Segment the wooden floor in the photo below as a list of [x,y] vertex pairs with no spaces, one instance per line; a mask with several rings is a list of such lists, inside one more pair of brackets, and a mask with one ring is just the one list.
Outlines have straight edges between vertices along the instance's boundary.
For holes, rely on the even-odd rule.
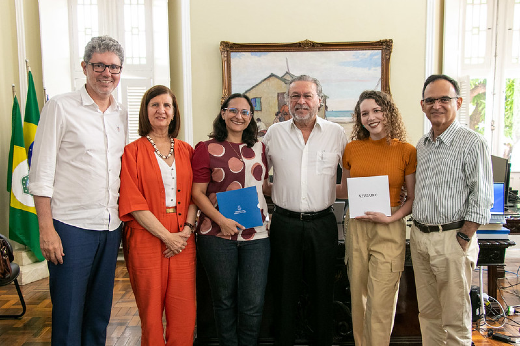
[[[51,302],[48,287],[48,279],[44,279],[21,287],[28,310],[21,320],[0,320],[0,346],[50,346],[51,334]],[[124,262],[118,260],[114,290],[113,305],[110,323],[108,327],[106,345],[115,346],[129,346],[140,345],[140,320]],[[0,314],[16,314],[20,312],[21,308],[15,286],[11,284],[0,288]]]
[[[48,290],[48,279],[44,279],[21,287],[27,306],[27,313],[19,320],[0,320],[0,346],[23,346],[50,345],[51,331],[51,303]],[[107,333],[107,345],[114,346],[129,346],[140,345],[140,321],[130,285],[126,268],[123,262],[119,261],[117,266],[112,313]],[[520,282],[516,274],[520,264],[520,250],[514,250],[507,254],[506,278],[500,280],[499,287],[509,286],[500,290],[503,297],[499,297],[499,300],[511,306],[520,304],[520,296],[519,292]],[[0,287],[0,314],[14,314],[21,310],[14,285]],[[476,346],[489,345],[505,345],[507,344],[486,337],[488,328],[483,326],[478,329],[474,324],[473,340]],[[495,329],[496,332],[514,336],[520,335],[519,329],[520,325],[520,313],[510,317],[503,328]],[[478,272],[474,272],[474,284],[478,284]],[[488,324],[497,323],[490,320]]]

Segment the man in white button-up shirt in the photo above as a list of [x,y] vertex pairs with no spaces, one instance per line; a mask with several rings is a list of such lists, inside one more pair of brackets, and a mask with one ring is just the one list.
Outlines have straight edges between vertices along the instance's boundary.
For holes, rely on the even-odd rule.
[[126,142],[127,114],[110,94],[118,85],[123,62],[123,49],[117,41],[107,36],[93,37],[85,49],[84,60],[81,65],[86,76],[86,85],[79,90],[54,97],[45,104],[36,134],[32,163],[29,178],[29,188],[34,197],[39,223],[41,251],[48,262],[50,277],[49,283],[52,303],[52,345],[105,345],[107,327],[110,317],[116,261],[121,237],[121,222],[118,216],[119,179],[122,153]]
[[319,80],[303,75],[291,80],[287,95],[291,120],[275,124],[270,127],[263,140],[269,165],[273,170],[272,198],[275,207],[270,228],[271,250],[271,258],[275,297],[275,345],[293,345],[295,336],[296,310],[303,278],[309,290],[311,327],[314,332],[313,338],[316,345],[324,345],[331,346],[332,342],[333,288],[337,242],[337,223],[331,207],[336,198],[336,174],[338,164],[341,160],[347,139],[342,127],[317,116],[318,111],[322,104],[322,90]]

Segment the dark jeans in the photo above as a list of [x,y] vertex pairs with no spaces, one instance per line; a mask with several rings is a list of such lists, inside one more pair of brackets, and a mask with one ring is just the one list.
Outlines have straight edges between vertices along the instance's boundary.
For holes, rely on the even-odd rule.
[[55,265],[49,261],[48,266],[50,275],[49,280],[49,287],[53,306],[52,311],[52,345],[91,346],[101,346],[106,344],[106,331],[110,318],[112,302],[116,262],[121,238],[122,226],[113,231],[104,231],[88,230],[76,227],[54,220],[54,226],[62,241],[64,251],[63,264]]
[[309,221],[304,221],[275,213],[273,215],[270,230],[270,236],[272,251],[271,264],[274,298],[274,327],[275,345],[293,346],[295,337],[295,326],[297,319],[297,305],[301,292],[302,280],[309,289],[311,327],[314,332],[313,338],[313,345],[328,346],[332,345],[333,293],[337,240],[337,227],[336,220],[332,212],[320,218]]
[[261,324],[265,290],[270,256],[270,245],[269,238],[247,241],[234,241],[213,236],[197,235],[197,250],[208,277],[209,283],[211,288],[216,325],[221,346],[256,346]]

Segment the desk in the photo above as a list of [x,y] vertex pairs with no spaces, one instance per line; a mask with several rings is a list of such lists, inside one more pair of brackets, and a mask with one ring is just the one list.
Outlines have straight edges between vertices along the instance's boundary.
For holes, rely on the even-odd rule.
[[505,266],[505,251],[508,247],[516,245],[514,241],[506,239],[497,240],[483,239],[479,241],[480,250],[478,258],[477,266],[488,266],[488,287],[487,294],[497,299],[498,289],[497,285],[498,273],[498,267]]

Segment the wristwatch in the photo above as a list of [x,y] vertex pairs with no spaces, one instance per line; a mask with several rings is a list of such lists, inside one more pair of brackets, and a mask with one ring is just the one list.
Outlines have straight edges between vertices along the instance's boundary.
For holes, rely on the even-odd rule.
[[470,240],[470,238],[464,233],[459,231],[458,233],[457,231],[457,237],[458,237],[467,242],[471,241]]

